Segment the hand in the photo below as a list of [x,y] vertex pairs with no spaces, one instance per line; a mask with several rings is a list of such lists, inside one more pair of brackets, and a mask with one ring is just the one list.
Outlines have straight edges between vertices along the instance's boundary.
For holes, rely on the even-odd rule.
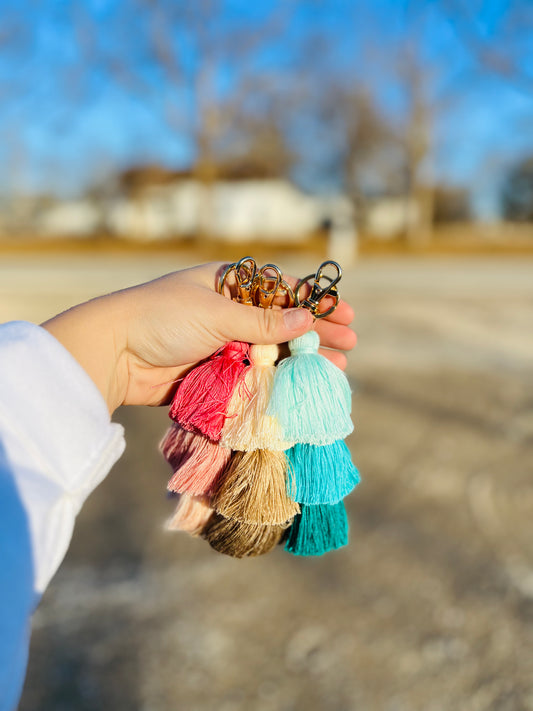
[[172,273],[150,282],[94,299],[71,309],[41,324],[68,349],[92,378],[106,400],[111,413],[120,405],[161,405],[169,402],[176,387],[176,381],[199,361],[208,357],[228,341],[238,340],[261,344],[282,343],[303,334],[315,326],[324,348],[321,352],[340,368],[346,368],[346,356],[338,350],[349,350],[355,346],[356,336],[350,326],[354,312],[346,302],[341,301],[334,313],[324,319],[315,321],[306,309],[276,309],[266,310],[236,303],[216,292],[216,279],[223,266],[218,262]]

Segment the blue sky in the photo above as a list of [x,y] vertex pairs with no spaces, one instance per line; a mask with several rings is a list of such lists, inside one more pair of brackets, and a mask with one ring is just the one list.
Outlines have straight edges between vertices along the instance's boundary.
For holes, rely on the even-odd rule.
[[[1,0],[2,22],[0,37],[0,191],[74,193],[127,165],[158,161],[178,168],[194,161],[194,141],[191,137],[195,105],[192,77],[205,58],[198,50],[196,29],[213,38],[216,73],[215,86],[222,100],[245,74],[258,77],[275,76],[281,88],[316,84],[317,94],[330,80],[368,92],[390,125],[399,129],[405,124],[409,89],[399,70],[398,60],[408,48],[424,77],[426,99],[431,115],[432,146],[425,170],[435,180],[472,187],[479,214],[490,216],[495,211],[499,186],[508,168],[523,156],[533,153],[533,78],[533,45],[530,53],[527,38],[533,36],[527,2],[484,1],[415,2],[346,0],[266,2],[221,1],[211,17],[198,18],[187,2],[136,3],[124,0],[88,0],[76,3],[49,0],[20,4]],[[162,71],[146,48],[151,27],[162,27],[179,57],[180,80]],[[267,25],[281,4],[289,9],[270,39],[240,57],[230,38],[244,42]],[[487,48],[515,65],[511,72],[484,66],[483,54]],[[305,136],[306,122],[302,119],[300,139],[313,150],[327,152],[328,146],[313,145],[314,135]],[[153,22],[153,6],[157,7],[159,25]],[[175,122],[168,125],[169,105]]]

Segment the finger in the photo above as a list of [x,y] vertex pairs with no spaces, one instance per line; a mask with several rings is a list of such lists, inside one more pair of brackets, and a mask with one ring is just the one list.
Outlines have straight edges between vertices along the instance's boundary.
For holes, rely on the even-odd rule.
[[275,344],[284,342],[295,338],[310,330],[313,326],[314,321],[310,312],[305,309],[288,309],[280,310],[259,308],[236,303],[226,299],[222,299],[217,305],[217,311],[213,326],[224,341],[234,340],[245,341],[257,344]]
[[347,366],[347,358],[345,354],[335,350],[331,350],[320,348],[319,353],[325,357],[335,365],[344,371]]
[[329,348],[333,348],[341,350],[348,351],[354,348],[357,341],[357,337],[355,333],[350,327],[336,323],[330,322],[325,319],[316,321],[315,329],[320,337],[321,345]]
[[[354,312],[352,307],[345,301],[341,299],[335,309],[331,314],[324,318],[324,321],[328,321],[345,325],[349,325],[354,320]],[[228,266],[228,262],[216,262],[204,265],[197,269],[204,271],[209,281],[213,280],[215,290],[218,290],[218,285],[225,271]],[[224,295],[230,298],[236,296],[236,281],[234,272],[230,271],[227,275],[224,285]],[[287,307],[287,294],[280,288],[280,293],[274,300],[275,305],[281,307]],[[297,277],[283,274],[283,279],[294,289],[299,281]],[[326,297],[320,305],[320,311],[326,311],[334,302],[333,297]],[[308,296],[311,290],[309,283],[301,285],[300,296],[304,299]]]
[[345,325],[349,325],[353,321],[355,316],[353,308],[345,301],[341,299],[338,305],[331,315],[329,315],[323,319],[324,323],[326,321]]

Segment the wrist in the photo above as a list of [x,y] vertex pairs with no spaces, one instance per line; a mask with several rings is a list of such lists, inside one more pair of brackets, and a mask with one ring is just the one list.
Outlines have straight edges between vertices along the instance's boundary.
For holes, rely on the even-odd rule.
[[123,401],[127,384],[121,374],[126,344],[125,326],[126,316],[122,300],[113,294],[92,300],[74,307],[54,317],[41,325],[65,347],[90,376],[106,402],[110,416]]

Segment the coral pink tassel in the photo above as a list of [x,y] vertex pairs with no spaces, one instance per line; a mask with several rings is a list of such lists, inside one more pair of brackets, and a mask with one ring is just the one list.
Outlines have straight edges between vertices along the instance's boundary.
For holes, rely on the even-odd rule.
[[229,401],[237,384],[249,366],[248,360],[249,344],[235,341],[229,343],[218,351],[209,359],[189,372],[182,381],[175,395],[169,411],[170,417],[189,431],[198,432],[217,442],[220,438]]
[[174,423],[168,431],[160,445],[160,450],[173,469],[174,473],[167,486],[168,490],[176,493],[199,494],[209,494],[215,484],[218,477],[225,468],[231,457],[231,450],[220,446],[206,438],[205,436],[184,430],[180,425]]

